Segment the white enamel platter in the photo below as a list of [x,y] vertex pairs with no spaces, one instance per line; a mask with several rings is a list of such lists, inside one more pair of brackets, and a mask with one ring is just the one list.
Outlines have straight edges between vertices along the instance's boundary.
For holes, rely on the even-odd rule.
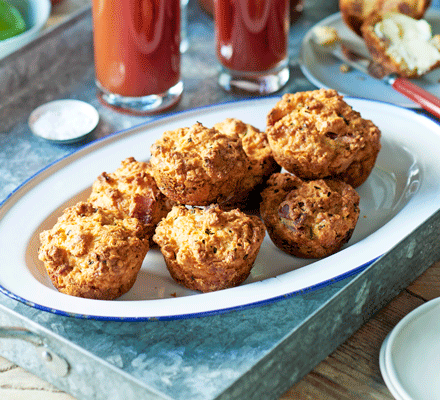
[[400,321],[387,337],[381,348],[380,355],[380,367],[384,380],[394,397],[399,400],[429,400],[437,398],[440,390],[440,297],[428,302],[417,308]]
[[266,116],[279,98],[266,98],[218,105],[177,114],[145,124],[92,143],[73,154],[49,166],[20,187],[5,200],[0,211],[0,289],[9,296],[34,307],[55,313],[83,318],[136,320],[153,318],[168,319],[206,315],[268,303],[303,290],[311,290],[359,272],[375,259],[388,251],[436,211],[438,207],[440,190],[438,151],[440,147],[440,127],[433,121],[411,110],[373,101],[345,98],[365,118],[373,120],[382,132],[382,146],[375,168],[366,182],[359,188],[361,215],[351,240],[340,252],[321,260],[305,260],[296,258],[279,251],[266,236],[249,278],[238,287],[206,294],[190,291],[174,283],[167,270],[161,254],[157,249],[150,250],[146,257],[136,283],[130,291],[117,300],[107,301],[78,298],[59,293],[51,284],[43,265],[38,259],[39,232],[52,227],[65,208],[87,198],[94,180],[104,171],[113,172],[123,159],[132,156],[139,160],[147,160],[150,155],[150,146],[164,131],[192,125],[198,121],[209,127],[228,117],[235,117],[264,130]]
[[[335,59],[332,55],[321,52],[317,52],[311,44],[314,37],[313,29],[317,26],[330,26],[336,28],[341,38],[351,43],[361,53],[368,56],[368,51],[362,39],[349,29],[342,20],[340,13],[336,13],[319,22],[304,36],[300,52],[300,68],[309,81],[321,88],[332,88],[344,95],[386,102],[408,108],[420,108],[420,106],[399,93],[383,81],[372,78],[352,68],[347,74],[340,71],[341,62]],[[440,68],[420,78],[412,81],[435,96],[440,97]],[[433,34],[440,34],[440,12],[434,9],[429,9],[424,17],[431,25]]]

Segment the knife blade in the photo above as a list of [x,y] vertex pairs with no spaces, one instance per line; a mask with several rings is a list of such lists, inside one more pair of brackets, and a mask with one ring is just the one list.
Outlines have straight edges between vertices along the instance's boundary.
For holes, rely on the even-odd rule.
[[409,79],[400,77],[395,74],[389,74],[381,65],[374,62],[373,60],[357,51],[355,51],[353,45],[342,40],[336,42],[331,44],[322,45],[311,40],[316,51],[322,52],[333,55],[336,58],[349,66],[375,79],[381,80],[388,85],[401,94],[405,96],[421,106],[425,110],[440,119],[440,99],[409,80]]

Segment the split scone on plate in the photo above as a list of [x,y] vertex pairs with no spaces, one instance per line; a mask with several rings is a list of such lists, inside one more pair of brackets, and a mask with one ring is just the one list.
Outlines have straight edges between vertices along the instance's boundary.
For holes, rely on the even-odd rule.
[[192,126],[165,132],[151,147],[151,157],[150,161],[153,175],[160,190],[169,198],[178,203],[197,206],[204,206],[214,203],[224,203],[230,200],[241,184],[248,171],[249,161],[243,149],[240,137],[236,135],[224,134],[213,128],[208,128],[197,122]]
[[369,176],[375,164],[377,156],[381,147],[380,141],[381,133],[378,127],[370,120],[362,118],[360,113],[352,109],[335,90],[329,88],[292,94],[285,94],[270,112],[267,117],[267,130],[268,140],[274,157],[278,164],[286,170],[304,179],[336,178],[341,179],[355,187],[360,186]]
[[158,224],[153,240],[158,244],[163,255],[169,272],[175,281],[190,289],[205,292],[209,292],[237,286],[243,282],[249,275],[265,235],[265,228],[260,218],[256,216],[249,216],[237,209],[228,211],[223,210],[217,205],[211,205],[205,208],[188,208],[184,206],[174,206],[169,215]]
[[235,118],[228,118],[214,125],[217,130],[228,135],[237,135],[241,138],[243,148],[250,162],[247,173],[233,197],[227,204],[228,207],[253,208],[258,207],[260,200],[259,192],[265,182],[273,173],[277,172],[281,169],[273,157],[272,152],[268,143],[266,132],[262,131],[251,125]]
[[327,179],[321,179],[306,181],[288,173],[276,173],[268,180],[268,186],[262,193],[263,200],[260,207],[260,213],[271,239],[277,247],[289,254],[302,258],[320,258],[328,256],[340,250],[343,245],[349,241],[357,223],[359,215],[359,195],[350,185],[342,181]]
[[118,218],[112,211],[94,206],[85,202],[80,202],[74,206],[65,209],[52,229],[44,231],[40,234],[39,258],[44,264],[51,281],[57,290],[68,295],[93,299],[110,300],[117,298],[128,291],[133,285],[149,248],[148,240],[146,240],[144,227],[137,218]]
[[95,206],[105,208],[111,210],[120,218],[137,218],[145,227],[147,236],[152,237],[157,224],[171,209],[174,204],[159,190],[151,173],[149,163],[145,162],[137,161],[133,157],[129,157],[121,162],[121,167],[110,173],[104,172],[94,181],[88,201]]
[[430,24],[426,20],[422,19],[418,20],[403,14],[394,12],[386,13],[374,13],[367,18],[361,27],[362,36],[373,60],[383,69],[383,74],[388,74],[392,73],[402,77],[411,78],[418,78],[435,69],[440,67],[440,35],[433,36]]

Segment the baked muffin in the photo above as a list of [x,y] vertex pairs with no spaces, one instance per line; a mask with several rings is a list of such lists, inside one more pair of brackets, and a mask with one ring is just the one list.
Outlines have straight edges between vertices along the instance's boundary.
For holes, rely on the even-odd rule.
[[181,204],[205,206],[214,203],[223,203],[229,200],[240,186],[243,179],[248,171],[249,161],[242,147],[241,140],[238,135],[226,135],[213,128],[208,128],[197,122],[192,127],[180,128],[173,131],[167,131],[151,147],[151,161],[152,172],[159,189],[169,198]]
[[349,241],[356,226],[359,215],[359,196],[355,190],[345,182],[329,179],[322,179],[306,181],[287,173],[276,173],[269,179],[268,186],[262,193],[263,200],[260,207],[260,213],[271,239],[275,245],[285,252],[300,258],[320,258],[328,256],[340,250],[343,245]]
[[218,205],[212,205],[206,208],[195,208],[189,209],[183,206],[175,206],[165,219],[158,224],[153,240],[158,244],[166,262],[169,271],[174,280],[190,289],[205,292],[215,291],[236,286],[242,283],[249,275],[265,235],[265,228],[261,220],[256,216],[248,216],[237,209],[229,211],[222,210]]
[[38,257],[42,261],[53,284],[58,291],[69,295],[93,299],[112,300],[127,292],[133,285],[149,248],[148,243],[145,239],[143,225],[135,218],[118,218],[112,211],[96,207],[89,203],[81,202],[76,205],[66,209],[52,229],[44,231],[40,234],[41,244]]
[[279,171],[280,167],[273,158],[272,152],[269,146],[266,133],[236,118],[228,118],[214,125],[214,128],[223,133],[229,135],[237,135],[241,138],[243,148],[250,162],[247,173],[242,181],[240,186],[237,191],[227,205],[231,207],[250,208],[254,208],[258,206],[260,201],[260,190],[268,178],[274,173]]
[[361,26],[372,13],[398,12],[409,16],[416,19],[422,18],[431,3],[431,0],[339,0],[339,7],[343,21],[350,29],[360,36],[361,36]]
[[112,173],[103,172],[93,184],[91,193],[88,200],[92,204],[97,207],[106,208],[113,211],[119,218],[138,218],[145,227],[147,236],[151,237],[154,233],[155,226],[171,210],[173,203],[159,190],[151,173],[149,163],[137,161],[133,157],[129,157],[121,162],[121,167],[117,169]]
[[373,168],[380,149],[380,130],[372,121],[362,118],[360,113],[352,109],[335,90],[320,89],[292,94],[285,94],[270,112],[267,117],[267,130],[268,140],[274,157],[278,164],[288,171],[304,179],[315,179],[337,177],[342,179],[354,187],[361,185],[368,177]]
[[435,69],[440,66],[439,36],[433,37],[431,27],[427,21],[423,19],[418,20],[400,13],[390,12],[382,14],[373,13],[361,26],[361,31],[366,45],[374,61],[383,68],[384,73],[393,73],[405,78],[418,78]]

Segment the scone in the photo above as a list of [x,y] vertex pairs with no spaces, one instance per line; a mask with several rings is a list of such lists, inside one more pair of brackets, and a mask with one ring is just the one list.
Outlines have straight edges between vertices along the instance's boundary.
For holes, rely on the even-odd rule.
[[166,262],[169,272],[175,281],[190,289],[205,292],[215,291],[236,286],[242,283],[249,275],[265,235],[265,228],[261,220],[256,216],[248,216],[237,209],[229,211],[222,210],[216,204],[203,209],[199,208],[189,209],[183,206],[175,206],[165,219],[158,224],[153,240],[158,244]]
[[355,190],[345,182],[328,179],[305,181],[293,175],[286,173],[276,173],[269,179],[268,186],[262,193],[262,202],[260,208],[261,216],[266,226],[269,235],[274,244],[286,253],[303,258],[320,258],[328,256],[340,250],[343,245],[349,241],[356,226],[359,215],[359,196]]
[[149,247],[148,240],[145,240],[143,227],[137,218],[118,218],[112,211],[96,207],[89,203],[81,202],[76,205],[66,209],[52,229],[44,231],[40,234],[41,245],[39,249],[39,258],[44,264],[51,281],[57,290],[68,295],[93,299],[112,300],[127,292],[133,285]]
[[92,190],[88,200],[93,205],[111,210],[120,218],[138,218],[145,226],[147,236],[151,237],[154,233],[155,226],[171,210],[173,203],[159,190],[151,173],[149,163],[137,161],[133,157],[129,157],[121,162],[121,167],[117,169],[112,173],[103,172],[93,183]]
[[245,208],[254,208],[259,205],[261,187],[272,174],[279,171],[280,167],[273,157],[272,152],[269,146],[266,133],[249,124],[235,118],[228,118],[214,125],[214,128],[223,133],[229,135],[237,135],[241,138],[243,148],[250,162],[247,173],[233,197],[226,206]]
[[241,140],[238,135],[226,135],[213,128],[208,128],[197,122],[192,127],[180,128],[173,131],[166,131],[151,147],[151,161],[152,172],[159,189],[169,198],[181,204],[204,206],[214,203],[223,203],[229,200],[240,186],[248,170],[249,162],[241,144]]
[[372,13],[398,12],[409,16],[416,19],[422,18],[431,3],[431,0],[339,0],[339,6],[342,18],[346,25],[357,34],[361,36],[361,26]]
[[320,89],[292,94],[285,94],[270,112],[267,117],[267,130],[268,140],[274,157],[278,164],[288,171],[304,179],[316,179],[334,177],[340,178],[354,187],[361,185],[369,176],[375,164],[377,156],[381,147],[380,140],[381,133],[379,129],[372,121],[362,118],[360,113],[352,109],[335,90]]
[[361,28],[362,35],[373,60],[383,68],[386,73],[393,73],[405,78],[418,78],[435,69],[440,67],[440,56],[438,36],[433,38],[430,24],[426,20],[422,19],[418,20],[400,13],[389,12],[382,14],[373,13],[362,25]]

